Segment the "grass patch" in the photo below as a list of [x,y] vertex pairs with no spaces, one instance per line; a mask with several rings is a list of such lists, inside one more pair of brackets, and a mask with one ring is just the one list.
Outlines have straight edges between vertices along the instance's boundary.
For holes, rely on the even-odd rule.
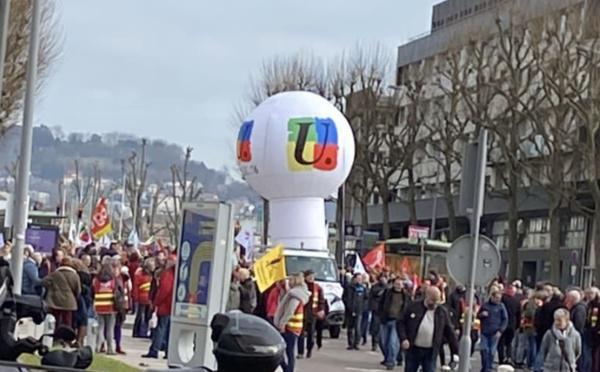
[[[102,372],[106,371],[115,372],[139,372],[143,370],[131,366],[117,360],[98,354],[94,354],[93,364],[89,368],[89,370]],[[41,360],[38,356],[30,354],[22,354],[19,359],[19,362],[34,365],[40,365]]]

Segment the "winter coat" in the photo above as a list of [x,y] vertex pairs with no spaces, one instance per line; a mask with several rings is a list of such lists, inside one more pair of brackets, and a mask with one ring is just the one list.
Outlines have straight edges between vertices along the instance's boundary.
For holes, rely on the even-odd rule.
[[380,308],[382,299],[385,293],[389,286],[386,284],[382,284],[381,282],[377,282],[377,283],[373,285],[369,293],[369,310],[379,315]]
[[346,315],[349,317],[358,316],[356,315],[362,314],[367,304],[368,295],[367,290],[365,286],[361,284],[354,284],[348,286],[344,292],[343,296],[343,300],[345,305],[346,311]]
[[42,282],[39,277],[39,273],[37,265],[31,258],[27,258],[23,265],[22,288],[22,295],[41,295],[41,286]]
[[172,303],[174,280],[174,267],[171,267],[164,270],[160,275],[158,286],[155,297],[153,303],[156,309],[157,316],[171,316]]
[[[389,288],[391,289],[387,289],[382,297],[380,304],[380,308],[379,315],[382,321],[385,322],[392,320],[401,320],[403,316],[404,311],[410,302],[410,300],[408,296],[404,290],[399,292],[393,288]],[[395,296],[401,296],[401,312],[399,318],[391,315],[391,308]]]
[[546,333],[552,326],[554,322],[554,314],[557,309],[561,308],[565,308],[564,304],[561,298],[557,296],[553,296],[549,301],[545,303],[536,311],[535,318],[535,327],[539,344],[541,343],[542,339]]
[[580,335],[583,335],[585,328],[587,308],[584,303],[580,302],[575,305],[570,311],[570,315],[573,325]]
[[[450,316],[446,307],[442,306],[437,306],[434,313],[434,327],[433,342],[432,346],[433,350],[433,359],[436,359],[444,343],[448,343],[452,354],[457,356],[458,352],[458,342]],[[407,339],[412,349],[421,324],[428,310],[423,300],[410,303],[405,309],[403,319],[398,324],[397,329],[400,343]]]
[[290,289],[282,298],[277,308],[274,319],[274,325],[279,329],[283,329],[295,313],[299,305],[304,306],[308,302],[310,294],[305,286],[301,286]]
[[81,293],[81,285],[79,275],[72,267],[62,266],[42,280],[42,284],[47,290],[46,302],[50,309],[73,311],[77,310],[78,306],[78,298]]
[[253,313],[257,306],[257,298],[256,287],[252,279],[248,279],[241,283],[240,288],[240,304],[239,309],[243,312],[247,314],[253,314]]
[[491,301],[487,301],[479,310],[478,317],[481,321],[481,330],[483,335],[490,336],[494,335],[497,333],[503,333],[506,329],[508,325],[508,314],[505,305],[502,303],[497,304]]
[[508,319],[508,323],[507,328],[509,329],[516,330],[520,326],[521,318],[521,304],[519,299],[516,295],[512,295],[504,294],[502,298],[502,302],[507,310]]
[[596,299],[588,304],[586,320],[586,339],[589,339],[593,347],[596,347],[600,346],[600,300]]
[[239,283],[232,281],[230,285],[228,300],[226,308],[226,311],[237,310],[239,310],[240,306],[240,287]]
[[[575,372],[577,369],[577,359],[581,356],[582,349],[581,336],[570,321],[567,328],[563,333],[554,326],[544,335],[540,350],[539,352],[544,363],[543,372]],[[561,351],[561,343],[563,345]]]

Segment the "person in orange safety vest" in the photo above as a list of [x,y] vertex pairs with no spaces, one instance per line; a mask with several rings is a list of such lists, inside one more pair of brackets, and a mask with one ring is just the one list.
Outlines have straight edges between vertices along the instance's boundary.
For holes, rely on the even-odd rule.
[[304,319],[304,306],[308,303],[310,295],[306,287],[303,274],[299,273],[289,278],[289,290],[283,297],[279,303],[274,318],[274,325],[279,329],[286,344],[286,359],[282,364],[283,372],[294,372],[295,366],[295,351],[298,338],[302,334]]
[[136,305],[136,315],[133,328],[133,337],[148,338],[149,336],[148,328],[149,322],[152,316],[152,306],[150,297],[150,293],[153,271],[154,273],[154,258],[149,258],[144,261],[143,266],[138,268],[134,276],[132,292],[133,301]]
[[303,358],[306,344],[306,357],[311,358],[314,345],[317,320],[321,320],[325,318],[325,310],[326,304],[323,291],[319,284],[315,282],[315,273],[311,270],[307,270],[304,274],[306,284],[310,295],[309,299],[304,308],[303,331],[298,340],[298,358]]

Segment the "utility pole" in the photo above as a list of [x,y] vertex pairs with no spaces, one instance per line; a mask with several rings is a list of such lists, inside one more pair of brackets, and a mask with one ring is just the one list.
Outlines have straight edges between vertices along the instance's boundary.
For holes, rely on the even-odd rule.
[[14,218],[15,245],[12,252],[11,269],[13,276],[14,283],[13,288],[13,293],[17,294],[21,294],[23,266],[23,251],[25,240],[25,235],[28,216],[28,199],[30,175],[32,146],[33,118],[36,87],[39,43],[39,27],[41,12],[41,7],[40,0],[34,0],[32,3],[32,15],[30,33],[29,50],[27,66],[23,123],[20,152],[18,177]]
[[345,267],[345,250],[346,242],[345,219],[345,183],[338,189],[337,208],[337,220],[338,242],[338,246],[336,252],[336,256],[337,264],[341,266],[342,268]]
[[119,241],[122,241],[123,221],[123,216],[125,208],[126,178],[125,166],[123,164],[123,170],[122,191],[120,207],[120,208],[119,231],[118,236]]
[[477,269],[477,255],[478,257],[480,221],[483,212],[483,208],[485,191],[485,174],[487,162],[487,143],[488,131],[485,129],[480,131],[477,152],[477,166],[475,176],[475,190],[471,213],[471,233],[473,244],[470,266],[470,271],[467,295],[468,297],[468,305],[467,314],[462,337],[460,341],[459,354],[459,372],[470,372],[470,359],[472,342],[471,338],[471,334],[473,315],[473,307],[475,299],[475,280]]

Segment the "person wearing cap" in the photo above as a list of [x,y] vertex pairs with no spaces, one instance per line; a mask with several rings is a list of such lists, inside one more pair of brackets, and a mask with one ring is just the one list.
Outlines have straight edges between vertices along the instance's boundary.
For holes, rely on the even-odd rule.
[[325,315],[325,300],[323,291],[319,284],[315,282],[315,274],[313,270],[307,270],[304,274],[304,278],[310,297],[304,308],[304,312],[303,331],[298,340],[298,358],[300,359],[304,357],[305,345],[306,347],[306,358],[311,358],[315,342],[316,323],[318,319],[324,319]]

